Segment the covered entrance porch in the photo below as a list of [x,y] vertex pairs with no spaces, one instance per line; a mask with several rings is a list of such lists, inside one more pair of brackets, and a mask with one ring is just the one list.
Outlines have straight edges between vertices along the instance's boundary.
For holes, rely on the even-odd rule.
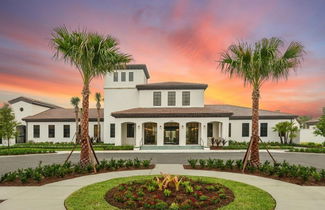
[[[225,137],[222,135],[227,133],[229,119],[227,118],[219,119],[199,118],[195,120],[192,118],[178,118],[174,119],[162,118],[158,118],[154,119],[119,119],[116,128],[116,145],[133,145],[137,148],[144,149],[200,149],[207,148],[211,145],[210,138]],[[119,142],[118,136],[122,136]]]

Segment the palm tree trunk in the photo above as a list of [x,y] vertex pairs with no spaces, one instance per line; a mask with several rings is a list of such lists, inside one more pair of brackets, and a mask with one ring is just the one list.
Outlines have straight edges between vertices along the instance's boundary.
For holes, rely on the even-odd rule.
[[90,95],[89,89],[89,85],[87,84],[85,84],[82,93],[82,98],[83,96],[82,105],[82,111],[81,130],[81,145],[80,162],[83,166],[84,165],[90,164],[91,159],[90,158],[90,148],[88,136],[89,122],[89,115],[88,117],[89,111],[89,93]]
[[259,134],[258,136],[259,130],[259,125],[258,127],[259,121],[259,89],[254,88],[252,95],[252,99],[253,103],[252,108],[252,135],[251,142],[252,140],[251,153],[251,164],[255,166],[257,166],[260,164],[259,153]]
[[97,111],[97,122],[98,126],[97,133],[97,143],[99,143],[101,141],[100,136],[101,136],[100,133],[101,133],[100,130],[101,130],[100,125],[100,108],[98,108]]

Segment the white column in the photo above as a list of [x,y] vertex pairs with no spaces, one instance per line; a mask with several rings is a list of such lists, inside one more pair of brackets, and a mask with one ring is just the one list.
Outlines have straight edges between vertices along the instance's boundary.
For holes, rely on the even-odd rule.
[[122,129],[121,122],[120,124],[119,122],[115,124],[115,145],[117,146],[121,146],[122,142]]
[[157,123],[157,146],[163,146],[164,144],[164,123]]
[[228,137],[228,127],[229,121],[226,121],[222,123],[222,138],[226,139],[227,141]]
[[[207,123],[201,123],[201,137],[203,145],[201,146],[207,147],[208,143],[207,140],[208,142],[207,135]],[[198,143],[201,144],[201,142]]]
[[185,146],[186,144],[186,123],[179,123],[179,145],[181,146]]
[[135,126],[136,132],[135,147],[139,147],[143,145],[140,144],[144,144],[143,133],[142,123],[136,123]]

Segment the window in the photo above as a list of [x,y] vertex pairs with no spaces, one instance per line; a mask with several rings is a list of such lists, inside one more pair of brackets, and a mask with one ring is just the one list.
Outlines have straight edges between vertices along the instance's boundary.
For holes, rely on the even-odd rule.
[[63,135],[64,133],[63,137],[65,138],[69,138],[70,136],[70,125],[64,125],[63,128]]
[[98,124],[95,124],[94,127],[94,135],[93,135],[97,140],[100,136],[100,131],[101,133],[100,128],[101,127],[100,125],[98,130]]
[[133,72],[129,72],[129,81],[134,81],[134,73]]
[[121,81],[126,81],[126,72],[122,72],[121,75]]
[[110,136],[111,138],[115,138],[115,124],[110,124]]
[[190,104],[190,91],[185,91],[183,92],[182,93],[182,105],[185,106],[189,106]]
[[260,126],[260,136],[263,137],[267,137],[268,129],[268,124],[266,123],[261,123]]
[[48,128],[48,137],[50,138],[54,138],[55,136],[55,125],[49,125]]
[[118,81],[118,72],[114,72],[113,77],[113,81],[116,82]]
[[128,122],[127,127],[127,138],[134,138],[134,132],[135,124],[131,123],[129,124]]
[[22,108],[21,106],[20,111],[23,112],[24,110],[23,106]]
[[232,129],[231,123],[229,123],[228,132],[228,136],[231,137],[231,127]]
[[153,92],[153,106],[161,106],[161,92]]
[[175,106],[176,104],[176,92],[172,91],[174,92],[168,92],[168,106]]
[[207,137],[213,137],[213,124],[212,123],[208,123],[207,126]]
[[242,123],[242,137],[249,137],[249,123]]
[[40,138],[40,125],[33,125],[33,138]]

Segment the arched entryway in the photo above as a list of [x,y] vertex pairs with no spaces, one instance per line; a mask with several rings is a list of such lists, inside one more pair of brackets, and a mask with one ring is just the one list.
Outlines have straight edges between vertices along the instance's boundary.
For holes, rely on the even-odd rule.
[[164,144],[167,145],[178,145],[179,143],[179,123],[169,122],[171,123],[165,123],[164,126]]
[[200,134],[200,123],[196,122],[188,122],[190,123],[186,123],[186,144],[188,145],[199,144],[199,139],[201,135]]
[[146,145],[156,145],[157,143],[157,123],[149,122],[145,123],[143,123],[143,144]]

